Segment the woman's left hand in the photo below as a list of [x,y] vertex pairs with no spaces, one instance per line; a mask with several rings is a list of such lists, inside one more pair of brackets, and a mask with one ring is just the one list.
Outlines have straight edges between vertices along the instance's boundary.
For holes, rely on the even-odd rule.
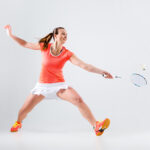
[[11,25],[7,24],[9,25],[4,26],[4,27],[6,30],[7,35],[10,36],[12,35],[12,32]]
[[102,74],[104,78],[113,79],[113,76],[109,73],[105,71],[104,70]]

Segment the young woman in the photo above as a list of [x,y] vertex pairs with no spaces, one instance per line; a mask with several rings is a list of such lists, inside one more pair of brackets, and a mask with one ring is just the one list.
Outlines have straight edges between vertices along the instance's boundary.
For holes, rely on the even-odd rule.
[[[85,119],[87,119],[92,126],[97,136],[98,135],[102,135],[105,129],[107,129],[110,123],[110,121],[107,117],[105,120],[101,121],[97,121],[93,115],[89,108],[78,93],[72,87],[68,86],[64,79],[62,71],[64,65],[68,60],[73,64],[78,66],[87,71],[99,74],[104,75],[105,78],[111,79],[113,78],[111,74],[105,71],[95,67],[93,65],[86,63],[81,60],[72,52],[67,49],[63,46],[67,39],[67,34],[66,30],[62,27],[58,27],[53,30],[54,31],[50,33],[41,39],[40,39],[38,43],[30,43],[12,34],[11,26],[6,24],[5,28],[7,32],[8,35],[23,47],[35,50],[41,50],[42,58],[42,66],[39,79],[35,86],[31,91],[25,102],[19,111],[17,120],[12,126],[10,131],[13,132],[19,131],[17,130],[22,127],[22,122],[30,111],[40,102],[44,99],[59,99],[64,100],[70,102],[77,107]],[[50,44],[50,42],[53,37],[54,42]]]

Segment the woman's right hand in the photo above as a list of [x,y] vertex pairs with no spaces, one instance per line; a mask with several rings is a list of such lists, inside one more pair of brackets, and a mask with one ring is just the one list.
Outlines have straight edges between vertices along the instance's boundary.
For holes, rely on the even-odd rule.
[[113,76],[109,73],[105,71],[103,71],[102,75],[104,78],[113,79]]
[[12,35],[12,30],[10,25],[9,24],[4,27],[6,30],[7,35],[10,36]]

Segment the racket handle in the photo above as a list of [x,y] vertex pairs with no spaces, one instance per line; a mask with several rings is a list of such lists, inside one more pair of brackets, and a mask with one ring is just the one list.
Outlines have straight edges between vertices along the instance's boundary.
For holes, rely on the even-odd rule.
[[[123,77],[115,75],[114,78],[120,78],[121,79]],[[107,75],[103,74],[101,75],[105,78]]]
[[[114,76],[114,78],[120,78],[121,79],[123,77],[119,76]],[[108,75],[103,74],[102,75],[104,78]]]
[[105,78],[107,76],[104,74],[101,75]]
[[115,78],[121,78],[121,76],[115,76]]

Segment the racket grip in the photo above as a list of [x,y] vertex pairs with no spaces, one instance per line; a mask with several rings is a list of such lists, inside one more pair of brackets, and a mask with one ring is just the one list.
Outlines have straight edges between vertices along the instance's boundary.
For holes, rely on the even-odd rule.
[[115,78],[121,78],[121,76],[115,76]]
[[108,75],[103,74],[102,75],[104,78]]
[[[121,79],[123,77],[115,75],[114,78],[120,78]],[[101,75],[105,78],[107,75],[103,74]]]

